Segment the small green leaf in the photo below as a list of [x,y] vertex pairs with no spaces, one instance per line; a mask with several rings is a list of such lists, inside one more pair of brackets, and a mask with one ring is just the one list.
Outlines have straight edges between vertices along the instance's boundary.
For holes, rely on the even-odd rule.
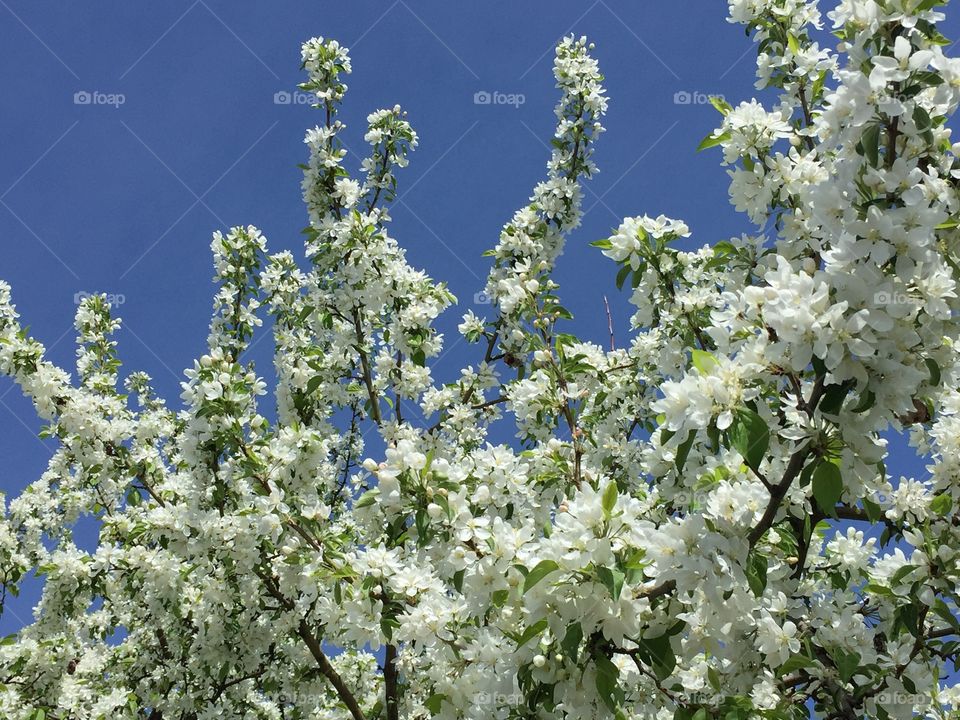
[[868,518],[872,522],[877,522],[884,514],[880,505],[867,498],[863,498],[861,501]]
[[862,413],[872,408],[875,403],[876,399],[875,393],[867,389],[862,395],[860,401],[857,406],[852,409],[854,413]]
[[818,407],[821,412],[832,415],[838,414],[843,405],[844,401],[852,386],[849,382],[840,384],[831,384],[826,388]]
[[812,488],[814,497],[821,510],[830,517],[836,517],[835,506],[839,501],[843,491],[843,485],[840,470],[834,463],[825,461],[819,464],[813,474]]
[[726,132],[718,135],[712,133],[706,136],[697,147],[698,152],[717,146],[730,139],[730,134]]
[[603,512],[606,519],[610,519],[617,502],[618,496],[618,488],[616,482],[611,480],[605,490],[601,499]]
[[732,110],[732,106],[721,96],[717,95],[713,95],[709,97],[710,104],[719,112],[724,115],[726,115]]
[[714,355],[706,351],[695,348],[691,352],[691,358],[693,366],[702,373],[708,373],[719,364]]
[[855,652],[847,652],[837,649],[833,654],[834,661],[841,679],[844,683],[849,682],[859,667],[861,658],[859,654]]
[[951,626],[956,629],[960,629],[960,621],[951,612],[946,604],[941,599],[936,599],[931,609]]
[[872,124],[864,133],[861,139],[861,145],[865,156],[872,167],[879,167],[879,152],[880,130],[879,124]]
[[707,675],[710,686],[716,691],[719,692],[722,686],[720,676],[716,669],[710,665],[707,670]]
[[430,696],[424,703],[425,707],[430,711],[431,715],[436,715],[440,713],[442,702],[447,699],[446,694],[438,693]]
[[517,642],[518,649],[535,637],[539,636],[548,626],[548,622],[546,619],[542,619],[526,629]]
[[779,667],[779,675],[784,676],[797,670],[815,667],[817,664],[815,660],[805,655],[797,653],[792,656]]
[[380,493],[379,488],[373,488],[365,492],[358,498],[354,505],[354,509],[361,509],[373,505],[376,501]]
[[318,375],[311,378],[307,383],[306,388],[306,392],[308,395],[314,393],[323,381],[323,376]]
[[697,430],[691,430],[689,433],[687,438],[678,448],[675,460],[675,465],[678,473],[681,473],[693,444],[697,435]]
[[767,584],[768,560],[766,557],[754,550],[749,554],[746,572],[748,584],[755,596],[760,597],[765,589]]
[[524,581],[523,593],[528,591],[549,574],[558,570],[559,566],[554,560],[543,560],[536,565],[527,575]]
[[576,663],[579,655],[579,647],[583,637],[583,632],[582,627],[578,621],[569,625],[562,641],[561,646],[566,656]]
[[671,674],[676,666],[676,660],[670,640],[670,636],[666,633],[654,638],[639,638],[638,643],[638,652],[647,663],[653,667],[655,675],[659,680],[663,680]]
[[596,686],[598,693],[606,706],[611,712],[615,712],[618,704],[618,697],[622,692],[619,687],[619,668],[605,655],[597,653],[594,657],[596,669]]
[[896,586],[902,582],[905,578],[917,569],[917,565],[907,564],[901,567],[890,577],[889,584],[891,588]]
[[933,143],[932,122],[928,113],[920,105],[916,105],[912,117],[919,133],[928,144]]
[[933,358],[926,358],[925,361],[930,374],[930,384],[935,387],[940,385],[942,377],[941,371],[938,363]]
[[728,430],[728,434],[731,444],[743,457],[748,466],[755,469],[762,463],[769,445],[770,435],[766,422],[754,411],[746,407],[735,410],[733,422]]
[[625,577],[624,573],[618,570],[602,566],[596,568],[597,575],[601,582],[608,590],[612,599],[618,600],[623,586]]
[[931,510],[938,515],[945,516],[950,512],[953,506],[953,499],[949,493],[945,492],[935,496],[931,502],[930,505]]
[[896,609],[894,615],[895,621],[894,626],[901,625],[915,638],[919,637],[919,612],[916,604],[911,603]]

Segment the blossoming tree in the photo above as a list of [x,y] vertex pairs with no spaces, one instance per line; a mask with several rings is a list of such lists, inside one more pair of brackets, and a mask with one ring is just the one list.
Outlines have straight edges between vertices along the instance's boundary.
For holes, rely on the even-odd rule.
[[[946,121],[960,101],[960,62],[944,57],[938,0],[843,0],[826,19],[839,41],[835,51],[820,45],[821,14],[805,0],[730,0],[731,16],[759,42],[758,87],[774,89],[775,105],[716,103],[723,123],[701,146],[722,148],[734,204],[758,226],[758,233],[684,252],[674,247],[687,225],[664,217],[630,217],[596,246],[618,266],[617,283],[633,294],[632,336],[623,348],[607,350],[569,335],[552,270],[580,218],[581,185],[595,170],[591,157],[608,103],[588,44],[570,37],[557,46],[554,72],[561,95],[547,177],[505,225],[490,255],[490,318],[467,313],[459,329],[477,348],[477,362],[443,385],[430,375],[443,341],[433,323],[455,300],[446,288],[410,266],[390,233],[389,207],[417,136],[398,107],[368,116],[370,153],[357,180],[345,170],[340,115],[351,61],[337,42],[315,38],[303,46],[303,63],[323,124],[308,132],[303,191],[310,217],[302,263],[288,253],[269,255],[259,229],[238,227],[213,239],[217,291],[207,351],[186,373],[180,411],[155,396],[143,372],[120,378],[114,319],[104,297],[87,298],[77,312],[78,350],[75,382],[21,327],[6,284],[0,285],[0,367],[32,401],[58,446],[44,475],[6,505],[0,529],[0,579],[4,600],[32,572],[44,579],[34,621],[0,646],[0,716],[14,720],[119,718],[182,719],[615,718],[741,719],[957,717],[960,693],[948,680],[960,648],[960,374],[956,293],[960,166]],[[884,432],[906,427],[930,474],[923,480],[887,477]],[[261,413],[265,385],[244,353],[265,317],[271,318],[277,380],[273,403]],[[91,516],[99,523],[99,546],[87,553],[72,541],[75,522]],[[385,456],[366,460],[361,433],[372,427],[382,437]],[[496,423],[516,425],[516,448],[486,441]],[[400,402],[418,403],[428,424],[405,419]]]

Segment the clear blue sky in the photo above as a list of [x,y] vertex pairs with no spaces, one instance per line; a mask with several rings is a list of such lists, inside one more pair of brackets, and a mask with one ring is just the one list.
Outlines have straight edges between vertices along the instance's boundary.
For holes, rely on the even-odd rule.
[[[619,338],[625,338],[629,310],[613,288],[614,267],[587,243],[607,235],[623,215],[664,214],[686,220],[694,232],[691,244],[712,243],[752,228],[729,204],[718,152],[695,153],[698,142],[720,119],[702,96],[720,93],[733,103],[753,97],[753,47],[741,28],[725,23],[726,2],[527,1],[452,2],[448,0],[247,2],[211,0],[154,3],[0,0],[0,36],[5,58],[0,68],[0,234],[3,254],[0,277],[10,282],[24,321],[57,363],[72,367],[74,293],[103,292],[123,296],[120,350],[127,371],[146,369],[163,395],[178,403],[180,373],[204,348],[212,294],[209,243],[211,231],[249,222],[264,230],[271,250],[301,250],[300,230],[306,222],[299,189],[303,130],[321,121],[318,113],[301,104],[277,104],[274,95],[300,83],[299,44],[312,35],[334,37],[351,48],[354,70],[343,116],[348,146],[360,153],[367,112],[401,103],[422,140],[402,175],[393,233],[408,250],[411,262],[448,283],[462,303],[441,321],[450,348],[436,372],[444,378],[480,356],[458,339],[455,327],[483,284],[488,262],[480,254],[495,243],[499,229],[543,175],[556,98],[551,71],[553,44],[564,33],[586,34],[594,42],[612,101],[596,156],[601,171],[586,191],[586,217],[560,265],[561,294],[576,317],[576,330],[600,343],[608,341],[602,296],[609,293]],[[42,472],[48,455],[32,410],[10,381],[0,379],[0,485],[11,497]],[[522,106],[475,104],[474,95],[482,91],[524,95]],[[261,372],[269,373],[269,338],[257,348]],[[919,463],[893,460],[892,470],[922,473]],[[11,607],[24,618],[33,592]],[[20,624],[7,615],[0,622],[0,635]],[[948,36],[960,36],[953,18],[943,29]]]

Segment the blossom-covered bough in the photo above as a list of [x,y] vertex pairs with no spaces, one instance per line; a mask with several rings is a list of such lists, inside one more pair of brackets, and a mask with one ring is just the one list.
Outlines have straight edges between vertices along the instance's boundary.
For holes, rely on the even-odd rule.
[[[960,62],[944,57],[938,0],[843,0],[822,23],[840,39],[835,51],[821,45],[820,12],[804,0],[730,0],[730,11],[759,42],[759,84],[775,104],[716,102],[724,121],[701,147],[721,146],[734,201],[759,232],[687,252],[675,248],[687,225],[664,217],[630,217],[597,246],[618,265],[617,284],[632,289],[632,337],[609,351],[569,335],[552,270],[580,216],[581,185],[595,170],[590,157],[608,103],[586,41],[566,38],[556,49],[555,74],[561,94],[548,177],[502,229],[487,284],[495,315],[466,315],[459,329],[477,348],[477,362],[443,385],[429,370],[443,343],[433,323],[455,300],[446,288],[410,266],[388,230],[397,177],[418,140],[399,107],[370,114],[364,175],[354,180],[344,167],[340,114],[350,59],[335,41],[315,39],[303,45],[303,61],[323,124],[308,132],[306,261],[266,252],[266,239],[252,226],[213,236],[217,292],[207,351],[187,372],[179,412],[155,396],[143,372],[119,380],[114,320],[104,297],[89,297],[79,308],[76,379],[44,359],[44,348],[21,328],[7,285],[0,285],[0,370],[20,385],[59,444],[46,473],[6,506],[0,529],[2,598],[33,572],[45,581],[33,622],[0,646],[0,716],[13,720],[124,719],[670,718],[678,720],[957,717],[960,691],[950,680],[960,646],[960,366],[958,358],[960,167],[946,122],[960,101]],[[276,402],[261,413],[265,385],[244,353],[268,314],[276,344]],[[924,479],[888,478],[884,435],[902,427],[928,465]],[[76,547],[71,528],[92,516],[101,530],[95,552]],[[494,424],[516,424],[517,447],[490,444],[487,433]],[[386,449],[381,460],[366,458],[362,435],[374,428]],[[427,423],[404,418],[403,404],[417,403]]]

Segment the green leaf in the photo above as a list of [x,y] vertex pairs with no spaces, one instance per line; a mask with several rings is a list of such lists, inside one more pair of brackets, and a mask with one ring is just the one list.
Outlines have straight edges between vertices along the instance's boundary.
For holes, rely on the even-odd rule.
[[800,47],[798,39],[793,33],[788,33],[787,38],[787,45],[789,49],[794,55],[798,55],[800,52]]
[[945,516],[950,512],[953,506],[953,499],[949,493],[945,492],[934,497],[930,504],[931,510],[938,515]]
[[525,593],[528,591],[549,574],[558,570],[559,566],[554,560],[542,560],[525,576],[523,592]]
[[912,117],[920,134],[928,144],[932,144],[934,139],[932,132],[933,125],[929,114],[919,104],[914,109]]
[[940,368],[937,362],[931,358],[926,358],[925,361],[930,374],[930,384],[935,387],[940,385],[942,377]]
[[746,572],[748,583],[755,596],[760,597],[763,593],[767,584],[768,560],[765,556],[753,550],[748,558]]
[[548,626],[548,622],[546,619],[542,619],[526,629],[519,638],[517,642],[518,649],[535,637],[539,636]]
[[653,667],[655,674],[659,680],[663,680],[671,674],[676,665],[676,659],[670,641],[670,637],[667,633],[654,638],[639,638],[638,643],[638,652],[647,663]]
[[687,438],[678,448],[675,460],[675,465],[678,473],[681,473],[693,444],[697,435],[697,431],[692,429],[689,433]]
[[597,575],[601,582],[608,590],[613,600],[618,600],[624,583],[625,574],[618,570],[602,566],[596,568]]
[[861,501],[868,518],[872,522],[878,522],[884,514],[880,505],[867,498],[863,498]]
[[616,482],[611,480],[604,491],[601,502],[605,519],[610,519],[617,502],[618,496],[618,488]]
[[717,146],[730,139],[730,134],[726,132],[719,135],[709,134],[701,141],[697,148],[697,152],[699,152]]
[[879,152],[880,130],[879,124],[872,124],[864,133],[861,139],[861,145],[865,156],[869,163],[874,167],[879,167]]
[[840,470],[834,463],[825,461],[819,464],[813,474],[812,488],[814,497],[821,510],[830,517],[836,517],[836,506],[842,494],[843,486]]
[[307,382],[306,389],[306,393],[309,395],[316,391],[317,389],[323,381],[323,377],[319,375],[313,377]]
[[382,617],[380,622],[381,630],[388,642],[392,641],[392,636],[393,630],[400,627],[400,622],[394,618],[386,617]]
[[909,575],[917,569],[917,565],[907,564],[898,569],[891,577],[889,581],[889,584],[891,588],[897,585]]
[[597,653],[594,658],[596,669],[596,686],[598,693],[606,706],[612,712],[616,711],[618,704],[618,697],[622,692],[619,687],[619,670],[615,664],[603,654]]
[[430,696],[424,703],[425,707],[431,712],[431,715],[436,715],[440,713],[442,702],[447,699],[446,694],[438,693]]
[[583,638],[583,632],[582,627],[578,621],[569,625],[562,641],[561,646],[566,656],[576,663],[578,659],[580,644]]
[[815,667],[817,664],[815,660],[805,655],[797,653],[792,656],[780,666],[778,673],[782,676],[789,674],[797,670]]
[[376,501],[380,493],[379,488],[372,488],[361,495],[354,504],[354,509],[361,509],[373,505]]
[[858,405],[853,410],[854,413],[862,413],[872,408],[875,403],[876,399],[875,393],[867,389],[863,394]]
[[735,410],[733,422],[728,430],[729,439],[734,448],[742,455],[748,466],[755,468],[759,467],[764,458],[769,445],[770,435],[766,422],[754,411],[746,407]]
[[716,691],[719,692],[722,686],[720,676],[716,669],[710,665],[707,670],[707,675],[710,686]]
[[709,97],[710,104],[719,112],[724,115],[728,114],[733,107],[721,96],[717,95],[713,95]]
[[818,406],[818,408],[821,412],[832,415],[838,414],[853,384],[843,383],[841,384],[832,384],[827,387]]
[[896,609],[894,616],[895,620],[894,627],[900,624],[915,638],[919,637],[919,612],[916,604],[909,604]]
[[855,652],[848,652],[838,649],[832,653],[834,661],[841,678],[844,683],[849,682],[859,667],[861,658],[859,654]]
[[932,607],[933,611],[955,629],[960,629],[960,621],[951,612],[943,600],[936,599]]
[[708,373],[719,364],[714,355],[706,351],[695,348],[691,352],[691,358],[693,366],[702,373]]

